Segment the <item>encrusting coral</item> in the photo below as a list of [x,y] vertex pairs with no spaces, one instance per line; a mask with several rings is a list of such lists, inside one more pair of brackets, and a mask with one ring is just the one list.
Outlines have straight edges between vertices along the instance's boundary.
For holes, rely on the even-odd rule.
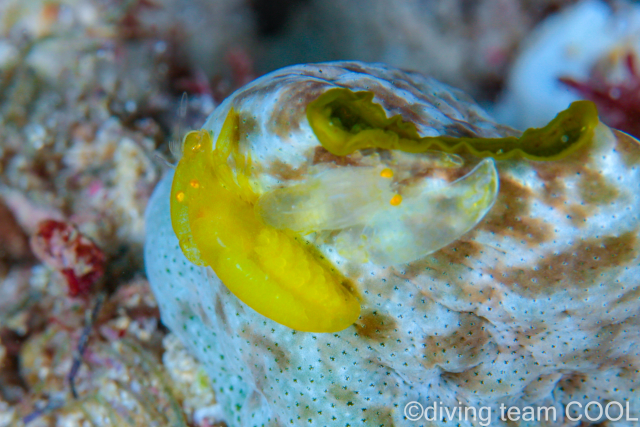
[[[522,133],[496,123],[464,93],[429,78],[376,64],[341,62],[288,67],[265,76],[234,93],[214,111],[201,130],[187,135],[177,168],[160,182],[146,212],[145,266],[165,324],[178,335],[207,369],[229,426],[292,425],[408,425],[405,405],[412,401],[449,407],[489,409],[493,425],[507,425],[500,417],[500,407],[557,407],[558,417],[547,425],[568,423],[562,408],[570,402],[630,402],[632,418],[640,412],[638,385],[638,237],[640,202],[640,148],[636,140],[599,122],[592,103],[576,103],[544,128]],[[478,425],[479,419],[434,420],[431,425]],[[327,94],[339,87],[349,100],[333,104]],[[445,235],[433,242],[421,236]],[[352,299],[361,307],[354,316]]]

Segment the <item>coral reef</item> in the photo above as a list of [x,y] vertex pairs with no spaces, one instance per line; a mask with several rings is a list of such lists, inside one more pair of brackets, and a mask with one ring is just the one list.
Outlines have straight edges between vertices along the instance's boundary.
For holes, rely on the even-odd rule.
[[[165,165],[171,133],[180,126],[187,128],[191,120],[202,121],[215,105],[210,94],[196,93],[178,114],[181,93],[177,79],[196,73],[176,75],[172,47],[183,24],[169,25],[175,4],[140,1],[6,1],[0,4],[0,426],[124,426],[163,425],[208,426],[216,421],[215,399],[210,389],[203,386],[205,374],[160,325],[158,310],[142,271],[143,214],[147,201]],[[100,298],[99,291],[107,295],[95,319],[87,319]],[[69,377],[78,366],[74,381],[78,399],[72,396]],[[181,68],[192,70],[182,61]]]
[[[574,146],[564,154],[530,158],[524,151],[511,157],[508,143],[521,133],[496,123],[464,93],[429,78],[377,64],[346,62],[295,66],[276,71],[239,90],[217,108],[199,131],[188,135],[177,171],[163,178],[150,201],[146,219],[150,231],[145,246],[146,269],[165,324],[178,335],[206,367],[230,425],[407,425],[406,403],[412,402],[489,410],[493,425],[518,425],[501,419],[499,407],[557,407],[559,416],[548,425],[569,423],[562,410],[570,401],[631,402],[631,416],[638,417],[638,297],[637,293],[639,204],[639,142],[600,123],[590,109],[560,115],[537,145]],[[411,230],[422,223],[446,230],[464,205],[447,205],[453,215],[408,218],[390,213],[403,203],[372,204],[398,233],[380,242],[360,238],[379,217],[335,209],[329,196],[355,195],[342,202],[358,210],[357,189],[373,198],[378,190],[369,192],[365,171],[372,166],[381,168],[379,179],[395,177],[394,192],[425,197],[465,176],[487,160],[499,175],[499,190],[491,207],[468,233],[463,231],[411,262],[385,262],[357,255],[362,247],[397,252],[413,244],[411,233],[401,233],[403,225]],[[289,249],[294,240],[347,279],[347,291],[358,298],[362,312],[353,325],[330,333],[304,332],[281,325],[284,321],[253,302],[257,299],[286,297],[292,313],[308,308],[307,317],[320,319],[332,316],[305,301],[315,290],[291,284],[265,285],[260,280],[281,280],[277,270],[289,264],[304,283],[304,266],[291,263]],[[314,105],[324,102],[335,87],[375,96],[360,96],[361,107],[329,103],[317,110],[329,123],[319,127],[312,124]],[[467,140],[469,145],[493,143],[494,152],[441,143],[425,153],[403,149],[411,146],[409,122],[425,141]],[[263,229],[253,227],[251,207],[266,196],[285,191],[256,211],[270,227],[278,228],[280,252],[261,239]],[[368,144],[335,155],[318,129]],[[287,230],[287,220],[278,225],[278,215],[290,215],[294,224],[314,224],[303,233]],[[341,171],[362,175],[352,181],[326,178]],[[238,286],[231,273],[246,276],[246,289]],[[454,419],[460,425],[479,425],[477,419]],[[316,205],[317,217],[310,216],[304,204]],[[468,196],[484,194],[482,187],[473,187]],[[449,425],[451,420],[441,419],[430,425]],[[388,118],[376,118],[379,106]]]

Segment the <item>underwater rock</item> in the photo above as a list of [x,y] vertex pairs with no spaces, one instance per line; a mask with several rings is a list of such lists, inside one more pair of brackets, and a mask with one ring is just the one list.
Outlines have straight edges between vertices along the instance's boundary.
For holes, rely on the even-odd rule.
[[[426,77],[377,64],[339,62],[288,67],[265,76],[239,90],[217,107],[201,130],[186,135],[177,167],[159,183],[146,212],[145,267],[164,322],[206,367],[229,426],[340,425],[406,425],[408,403],[484,409],[494,425],[502,425],[499,407],[556,407],[562,424],[563,406],[572,401],[631,402],[632,417],[640,410],[638,382],[638,212],[640,208],[640,149],[635,139],[600,124],[593,103],[575,103],[544,128],[519,132],[496,123],[464,93]],[[479,417],[453,420],[461,425],[477,425],[484,420]],[[451,425],[449,419],[431,425]]]

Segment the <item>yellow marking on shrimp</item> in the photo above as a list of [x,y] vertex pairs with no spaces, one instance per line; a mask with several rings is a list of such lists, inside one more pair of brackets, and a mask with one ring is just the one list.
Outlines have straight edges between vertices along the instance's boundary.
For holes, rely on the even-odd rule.
[[393,206],[398,206],[401,204],[402,200],[402,196],[398,194],[395,194],[391,199],[389,203]]
[[394,175],[393,170],[392,170],[389,168],[385,168],[380,172],[380,176],[384,178],[393,178]]
[[198,180],[194,179],[193,178],[190,182],[191,187],[196,189],[199,188],[200,185]]
[[176,200],[179,202],[183,202],[185,197],[185,195],[183,191],[178,191],[176,194]]
[[[356,321],[360,312],[360,305],[348,280],[339,273],[314,247],[307,244],[291,231],[279,230],[263,222],[253,209],[258,198],[249,184],[250,159],[244,157],[239,151],[238,115],[232,108],[224,121],[214,149],[211,134],[203,130],[190,132],[185,138],[182,158],[176,168],[172,189],[175,199],[187,203],[176,203],[171,199],[172,224],[185,256],[196,265],[210,266],[219,278],[233,294],[256,311],[277,322],[294,329],[312,332],[335,332],[345,329]],[[235,171],[227,164],[230,156],[233,160]],[[192,185],[196,177],[199,186]]]

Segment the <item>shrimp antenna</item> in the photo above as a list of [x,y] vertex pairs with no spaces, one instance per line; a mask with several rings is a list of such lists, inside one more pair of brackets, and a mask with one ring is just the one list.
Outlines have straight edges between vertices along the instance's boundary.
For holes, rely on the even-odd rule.
[[178,118],[176,128],[174,134],[174,138],[169,141],[169,148],[171,153],[176,161],[179,161],[182,155],[183,143],[183,138],[181,126],[186,119],[188,103],[188,96],[186,92],[183,92],[178,110]]

